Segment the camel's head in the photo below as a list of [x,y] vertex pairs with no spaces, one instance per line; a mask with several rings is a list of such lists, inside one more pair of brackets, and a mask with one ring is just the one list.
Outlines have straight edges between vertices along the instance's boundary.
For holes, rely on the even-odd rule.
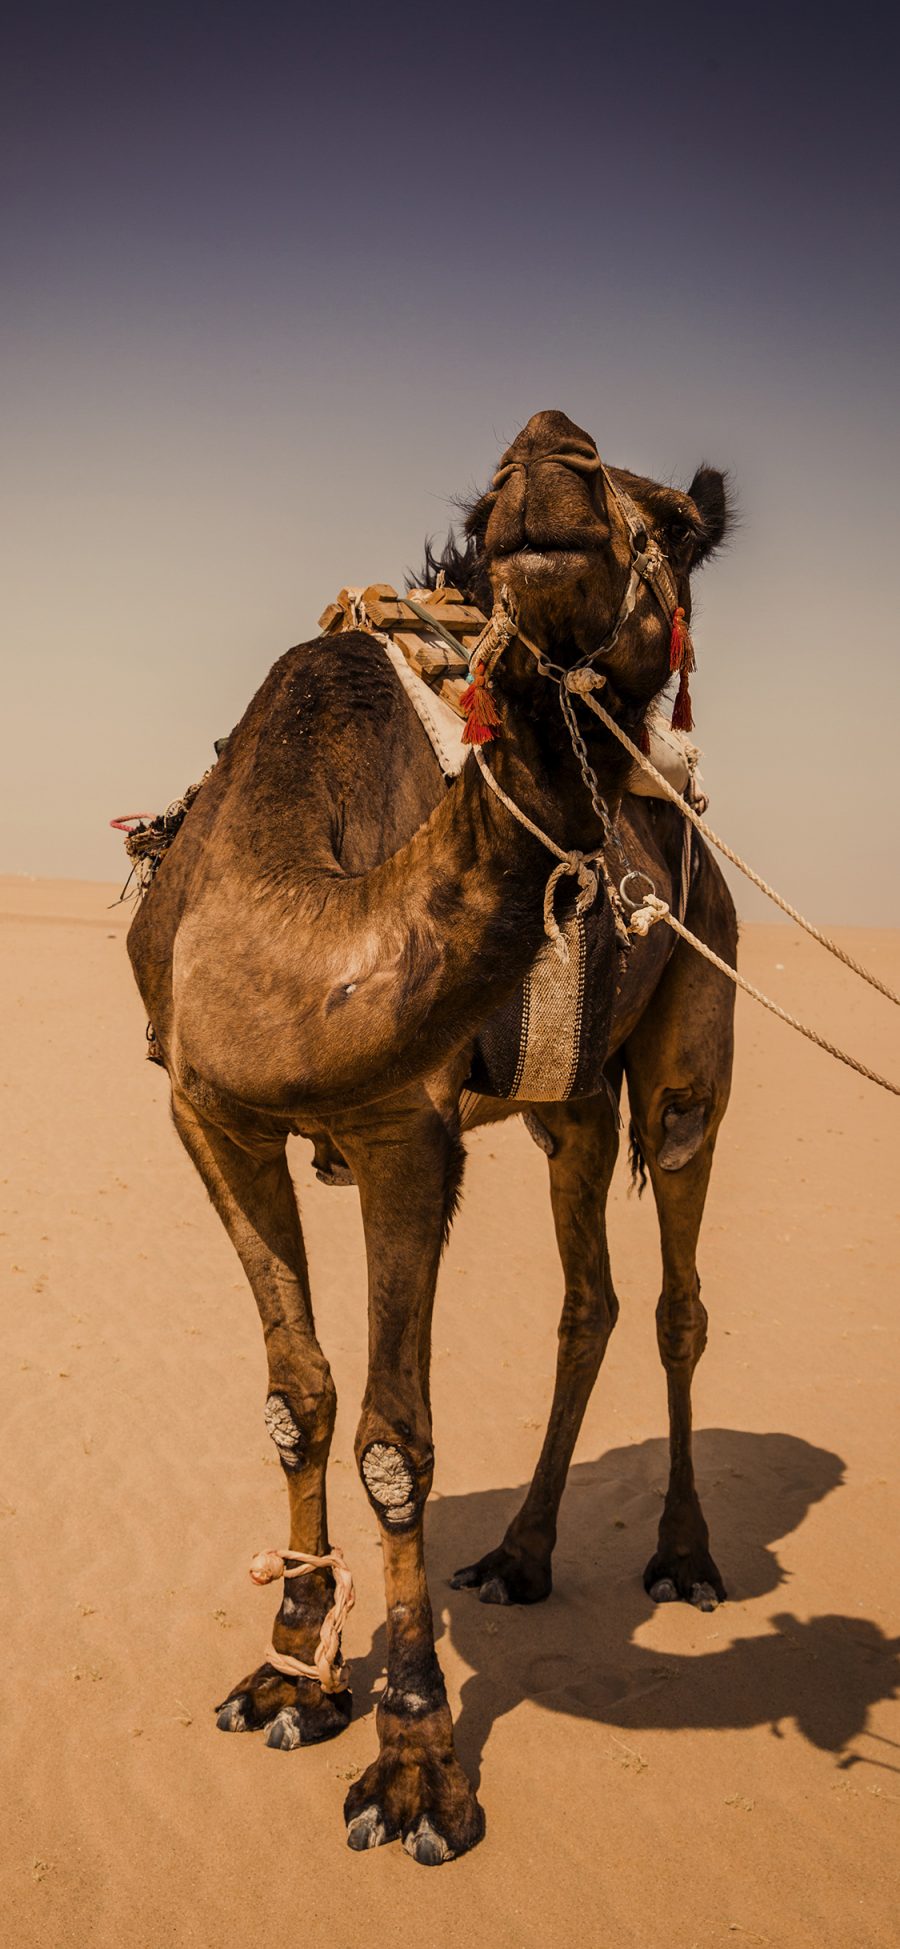
[[[599,647],[614,629],[628,586],[635,545],[623,496],[636,514],[646,542],[656,543],[686,616],[690,617],[690,575],[722,541],[728,516],[724,475],[703,465],[685,493],[602,463],[594,440],[559,411],[544,411],[533,416],[503,456],[490,488],[468,511],[469,561],[477,560],[484,597],[487,578],[495,597],[505,584],[516,605],[522,629],[558,663],[571,664]],[[671,621],[647,584],[641,581],[632,613],[625,619],[614,644],[596,662],[620,694],[638,704],[648,701],[668,680]]]

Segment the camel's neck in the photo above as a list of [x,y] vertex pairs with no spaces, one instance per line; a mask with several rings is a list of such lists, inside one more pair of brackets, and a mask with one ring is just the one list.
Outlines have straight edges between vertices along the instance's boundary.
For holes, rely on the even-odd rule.
[[[518,984],[543,939],[543,898],[554,855],[519,823],[470,763],[430,817],[406,846],[369,874],[332,883],[317,926],[317,977],[324,975],[323,1038],[317,1069],[327,1093],[399,1085],[436,1068]],[[484,749],[492,772],[504,792],[563,850],[593,850],[602,835],[574,757],[552,687],[536,677],[541,694],[525,684],[505,701],[502,737]]]
[[[560,703],[556,681],[536,674],[534,658],[516,642],[502,664],[496,682],[504,701],[504,729],[502,738],[487,748],[492,772],[514,800],[564,849],[589,850],[599,845],[604,834],[592,809],[590,789],[578,760]],[[585,750],[601,796],[614,804],[620,798],[631,760],[583,708],[574,708]]]

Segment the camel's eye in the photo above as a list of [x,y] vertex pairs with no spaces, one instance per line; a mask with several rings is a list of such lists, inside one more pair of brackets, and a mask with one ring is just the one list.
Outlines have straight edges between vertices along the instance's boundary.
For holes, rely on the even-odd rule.
[[666,538],[672,547],[682,549],[695,539],[695,532],[691,524],[677,517],[666,524]]

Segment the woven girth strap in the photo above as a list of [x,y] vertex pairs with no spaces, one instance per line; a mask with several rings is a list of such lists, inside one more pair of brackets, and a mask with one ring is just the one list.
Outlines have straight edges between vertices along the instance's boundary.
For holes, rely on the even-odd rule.
[[248,1572],[255,1583],[261,1585],[283,1578],[287,1580],[312,1573],[317,1570],[332,1570],[335,1581],[335,1600],[323,1619],[312,1665],[279,1651],[270,1642],[266,1651],[266,1662],[286,1676],[310,1679],[319,1683],[325,1693],[336,1693],[348,1689],[350,1668],[341,1658],[341,1631],[347,1615],[356,1601],[352,1576],[342,1551],[336,1545],[327,1554],[320,1556],[292,1550],[259,1552],[251,1561]]

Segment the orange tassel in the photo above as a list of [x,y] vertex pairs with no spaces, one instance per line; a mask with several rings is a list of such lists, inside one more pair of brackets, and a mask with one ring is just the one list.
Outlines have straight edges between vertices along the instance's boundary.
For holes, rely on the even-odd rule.
[[480,745],[494,740],[502,723],[486,680],[483,667],[479,665],[475,670],[472,681],[462,695],[460,704],[466,718],[462,739],[465,744]]

